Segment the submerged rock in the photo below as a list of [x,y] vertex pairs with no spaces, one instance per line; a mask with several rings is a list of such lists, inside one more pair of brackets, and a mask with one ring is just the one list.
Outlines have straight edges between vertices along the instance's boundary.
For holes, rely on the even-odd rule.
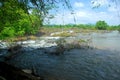
[[58,55],[63,54],[63,50],[62,52],[59,48],[60,47],[56,47],[55,46],[51,47],[45,48],[45,53],[49,54]]

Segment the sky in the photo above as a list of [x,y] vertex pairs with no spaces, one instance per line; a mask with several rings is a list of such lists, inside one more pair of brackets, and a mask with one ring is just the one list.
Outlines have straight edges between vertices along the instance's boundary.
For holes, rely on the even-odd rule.
[[[55,10],[57,11],[52,11],[49,13],[54,14],[54,18],[53,19],[49,19],[50,24],[62,24],[60,25],[69,24],[95,24],[97,21],[102,20],[103,20],[110,25],[119,25],[120,23],[120,10],[119,8],[120,6],[115,7],[117,6],[112,2],[107,1],[109,0],[98,0],[98,1],[96,0],[96,3],[95,1],[93,5],[92,2],[94,0],[70,0],[70,2],[72,6],[73,12],[72,11],[68,9],[63,7],[64,6],[58,5],[61,7]],[[99,5],[100,3],[100,7],[96,8],[92,8],[95,6]],[[71,12],[73,13],[75,14],[71,14]]]

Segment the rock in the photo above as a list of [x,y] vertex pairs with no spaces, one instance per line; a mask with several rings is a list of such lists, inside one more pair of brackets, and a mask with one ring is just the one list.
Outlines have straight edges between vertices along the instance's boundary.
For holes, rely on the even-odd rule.
[[52,54],[56,53],[57,47],[54,46],[52,47],[45,48],[45,53],[49,53]]
[[55,43],[47,43],[42,47],[48,47],[57,46],[57,44]]
[[26,73],[20,69],[13,66],[4,62],[0,62],[0,76],[4,77],[6,80],[41,80],[40,77],[32,76],[34,75]]
[[46,43],[46,41],[44,40],[42,40],[38,43],[42,45],[39,46],[44,46]]
[[12,46],[7,50],[12,53],[17,53],[21,50],[22,46],[20,45],[14,45],[16,46]]
[[0,80],[6,80],[4,77],[0,76]]
[[61,38],[62,37],[41,37],[37,40],[57,40]]
[[69,33],[74,33],[74,31],[72,30],[70,30]]
[[45,48],[45,53],[56,55],[59,55],[64,53],[65,49],[63,46],[58,46],[60,47],[56,46],[51,47]]
[[26,69],[22,69],[23,72],[30,74],[32,74],[32,70]]
[[50,36],[54,36],[53,35],[64,33],[62,32],[53,32],[55,33],[51,33]]
[[4,49],[8,47],[8,44],[5,42],[0,42],[0,49]]
[[23,41],[22,44],[34,44],[35,42],[35,40],[30,40],[26,41]]
[[5,56],[5,60],[8,60],[12,58],[16,55],[21,52],[22,46],[20,45],[14,45],[16,46],[11,46],[8,50],[8,52]]

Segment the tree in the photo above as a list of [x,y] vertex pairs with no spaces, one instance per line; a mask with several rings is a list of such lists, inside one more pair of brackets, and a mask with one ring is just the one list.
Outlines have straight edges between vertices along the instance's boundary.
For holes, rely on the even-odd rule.
[[97,21],[96,24],[96,28],[100,30],[106,30],[108,26],[106,22],[104,21]]
[[17,0],[8,0],[4,2],[4,5],[3,3],[1,7],[0,5],[0,39],[4,39],[8,37],[21,36],[23,36],[25,34],[32,34],[36,32],[39,28],[42,23],[43,22],[39,20],[42,18],[39,18],[41,17],[33,13],[35,11],[33,10],[31,14],[28,15],[28,13],[24,11],[22,5],[24,4],[20,4]]

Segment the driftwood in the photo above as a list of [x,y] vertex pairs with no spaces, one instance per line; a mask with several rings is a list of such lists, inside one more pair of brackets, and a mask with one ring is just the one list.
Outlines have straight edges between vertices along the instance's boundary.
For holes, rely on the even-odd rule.
[[[0,77],[6,78],[4,79],[7,80],[44,80],[39,78],[41,77],[37,77],[31,74],[26,73],[20,69],[12,66],[4,62],[0,62]],[[3,78],[2,80],[4,80]],[[1,80],[1,79],[0,78],[0,80]]]

